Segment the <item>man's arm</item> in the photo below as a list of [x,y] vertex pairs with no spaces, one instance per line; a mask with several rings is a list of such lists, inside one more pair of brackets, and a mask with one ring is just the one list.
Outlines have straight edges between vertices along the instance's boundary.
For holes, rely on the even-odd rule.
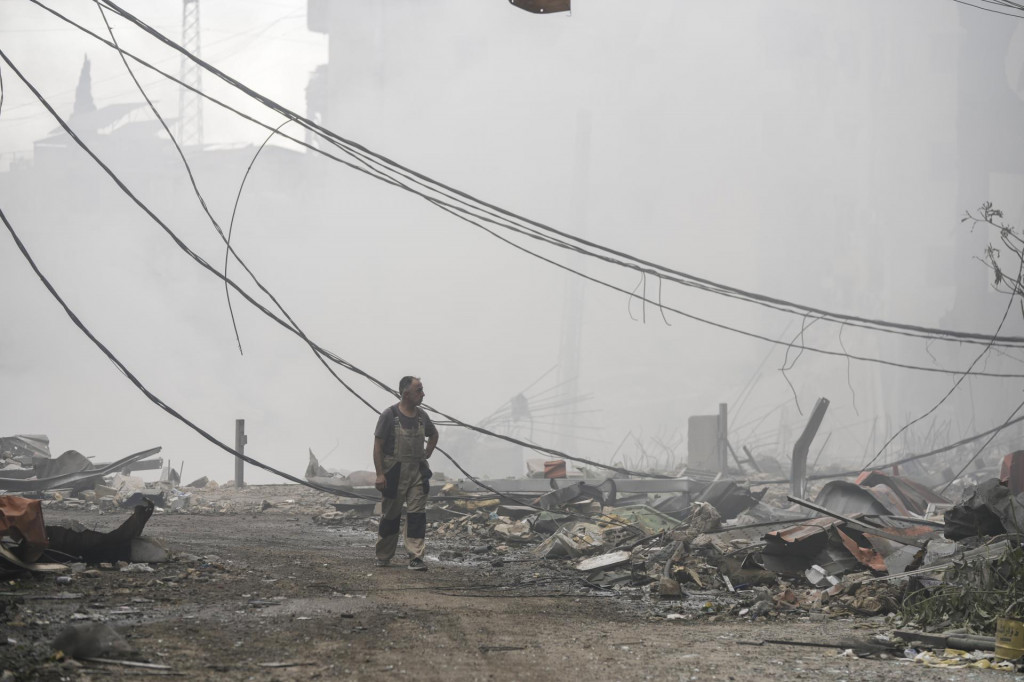
[[383,461],[383,449],[384,439],[375,437],[373,448],[373,459],[376,475],[375,488],[383,492],[386,485],[386,480],[383,469],[384,466]]
[[435,428],[434,433],[429,437],[426,445],[425,454],[425,458],[429,459],[437,444],[439,436]]

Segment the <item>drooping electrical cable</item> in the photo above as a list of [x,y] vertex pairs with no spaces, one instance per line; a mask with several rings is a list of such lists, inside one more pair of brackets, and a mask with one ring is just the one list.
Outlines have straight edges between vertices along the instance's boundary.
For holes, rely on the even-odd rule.
[[[226,280],[232,251],[231,243],[237,211],[245,184],[254,165],[260,154],[269,142],[290,121],[285,121],[270,133],[256,151],[252,158],[240,183],[239,189],[233,207],[227,235],[225,240],[224,275]],[[232,322],[234,326],[240,354],[243,351],[232,311]],[[231,309],[230,290],[225,281],[225,289],[229,310]]]
[[[916,424],[935,412],[971,374],[972,369],[989,353],[991,346],[986,346],[974,359],[968,368],[955,382],[939,401],[934,404],[931,408],[916,418],[905,424],[892,435],[882,446],[876,454],[864,468],[868,469],[885,451],[892,442],[900,435]],[[1006,321],[1011,310],[1016,296],[1010,295],[994,336],[998,335]],[[1024,272],[1024,258],[1020,263],[1016,281],[1020,282]]]
[[[840,322],[884,332],[942,340],[986,344],[992,343],[1019,346],[1024,344],[1024,337],[1001,337],[994,340],[988,335],[900,323],[833,312],[733,287],[648,261],[572,235],[493,205],[408,168],[359,144],[345,138],[261,95],[194,55],[111,0],[94,0],[138,27],[172,49],[177,51],[219,79],[271,109],[329,140],[349,154],[375,166],[381,172],[388,172],[404,190],[423,195],[404,182],[396,180],[397,176],[454,201],[458,201],[505,221],[514,221],[521,229],[545,234],[554,240],[555,245],[618,265],[664,278],[670,281],[787,312],[818,317],[833,322]],[[39,5],[45,7],[39,0],[31,0]]]
[[[607,286],[606,282],[584,275],[580,272],[536,253],[500,236],[471,217],[480,214],[471,212],[464,207],[451,205],[431,196],[420,194],[421,197],[461,219],[471,223],[499,239],[530,255],[594,282]],[[371,167],[365,157],[357,157],[355,162],[346,161],[304,141],[287,135],[281,136],[358,171],[367,173],[379,180],[398,188],[414,191],[390,177]],[[887,361],[879,359],[852,355],[846,352],[830,351],[805,345],[804,349],[819,353],[921,371],[954,374],[962,374],[963,370],[955,370]],[[141,64],[180,84],[184,87],[190,87],[132,54],[120,48],[36,0],[30,0],[39,6],[98,40],[119,51]],[[659,307],[662,311],[667,310],[683,315],[700,322],[780,345],[791,345],[778,340],[715,323],[695,316],[689,315],[678,310],[654,301],[650,303]],[[989,336],[975,335],[977,339],[972,340],[963,338],[942,340],[955,340],[962,343],[986,343],[994,346],[1003,345],[1016,346],[1015,337],[1001,337],[994,340]],[[551,238],[536,231],[526,231],[506,221],[497,226],[552,244]],[[268,130],[273,128],[203,93],[195,91],[210,101]],[[322,132],[309,128],[314,124],[285,109],[280,108],[297,123],[322,136]],[[976,372],[974,376],[988,376],[1004,378],[1019,378],[1014,375],[1001,373]],[[353,153],[335,138],[326,138],[332,145],[348,153]],[[481,216],[480,220],[486,220],[492,224],[497,224],[493,217]],[[597,257],[622,266],[621,262],[598,255]],[[700,285],[690,285],[710,291],[716,290]],[[648,273],[660,277],[659,273],[651,271]],[[864,326],[859,324],[847,322],[851,326]],[[612,286],[613,289],[627,293],[620,288]],[[171,45],[175,45],[172,41],[162,38]],[[903,335],[916,336],[916,332]],[[266,98],[256,95],[262,101]],[[678,281],[670,277],[670,281]]]
[[[326,493],[377,502],[378,497],[362,494],[350,488],[342,491],[299,478],[237,451],[202,428],[154,394],[88,328],[67,304],[39,268],[0,206],[0,220],[7,229],[23,257],[41,282],[71,320],[126,378],[153,403],[211,443],[246,463],[269,472],[294,483]],[[493,493],[539,511],[545,510],[531,502],[507,493],[502,493],[471,475],[447,452],[437,448],[469,479]],[[577,512],[565,515],[570,518],[587,518],[622,527],[639,528],[635,525],[602,515]]]
[[[164,129],[176,150],[184,166],[193,190],[203,211],[206,215],[215,229],[229,246],[231,237],[224,235],[219,224],[210,211],[204,197],[199,189],[191,168],[185,157],[184,152],[167,124],[142,86],[128,62],[127,58],[118,41],[102,5],[97,4],[98,9],[114,45],[128,73],[140,94],[145,100],[151,111]],[[230,290],[225,282],[225,292],[229,314],[240,353],[242,353],[242,346],[230,298]],[[225,275],[227,271],[230,249],[225,252]]]
[[975,0],[978,2],[1016,10],[1020,13],[1015,13],[1002,11],[989,7],[974,4],[965,0],[952,0],[956,3],[976,9],[997,14],[1020,19],[1024,19],[1024,7],[1021,3],[1011,2],[1004,0]]
[[[996,343],[996,339],[1000,339],[1000,343],[1008,341],[1014,341],[1014,342],[1019,340],[1018,337],[995,337],[985,336],[986,342],[990,344],[990,345]],[[657,271],[653,271],[649,273],[653,275],[659,277],[659,282],[661,281],[662,277],[662,273],[656,272]],[[930,332],[935,331],[942,332],[946,330],[930,330],[927,328],[919,328],[917,329],[922,329]],[[721,285],[715,285],[711,282],[712,286],[707,290],[714,290],[714,287],[715,286],[719,286]],[[642,274],[642,275],[646,275],[648,271],[642,270],[640,270]],[[551,239],[549,238],[544,240],[548,242],[549,243],[553,243],[553,242],[549,240]],[[658,305],[660,309],[664,310],[664,307],[663,307],[656,303],[655,305]],[[1015,376],[1013,375],[993,375],[996,376]],[[961,342],[965,340],[962,338],[958,339],[955,339]],[[493,220],[489,220],[490,224],[495,224]],[[834,353],[837,355],[844,355],[846,354],[840,353]],[[466,210],[464,209],[452,209],[455,211],[462,210]],[[978,373],[977,375],[982,376],[986,374]],[[313,347],[315,352],[316,352],[316,348],[311,344],[311,347]],[[558,233],[562,236],[567,236],[562,233]],[[667,278],[673,281],[678,281],[671,278]],[[123,56],[123,51],[122,51],[118,48],[114,48],[122,52]],[[423,180],[430,181],[428,177]],[[108,3],[108,6],[114,4],[112,3]],[[646,297],[644,297],[644,301],[647,301]],[[860,326],[854,324],[850,326]],[[949,339],[939,339],[942,340],[951,340]],[[418,176],[422,178],[425,176]],[[225,282],[226,287],[227,286],[227,282]],[[831,319],[830,317],[830,321],[835,321]],[[979,336],[979,338],[983,338],[980,335]],[[556,453],[559,454],[565,454],[563,453]],[[501,210],[499,209],[495,209],[499,211]],[[661,267],[659,266],[653,266],[656,267]],[[703,287],[697,287],[700,288],[705,288]],[[440,203],[438,202],[434,201],[436,202],[434,203]],[[450,188],[445,188],[448,189],[452,189]],[[504,226],[507,227],[511,227],[509,226]],[[587,254],[590,255],[594,255],[592,254]],[[619,254],[622,255],[626,255],[624,254]],[[494,208],[496,207],[492,207],[490,208]],[[531,222],[533,221],[529,221],[527,222]],[[300,334],[301,336],[301,332],[299,332]],[[394,184],[394,182],[391,183]],[[444,187],[443,184],[442,187]],[[487,206],[486,203],[485,206]],[[510,214],[513,215],[515,214]],[[878,321],[873,321],[876,322]],[[958,373],[960,372],[955,372]],[[555,451],[550,451],[553,452]],[[602,465],[597,465],[600,466]]]
[[[232,447],[221,441],[189,419],[154,394],[96,337],[92,333],[68,305],[41,271],[0,206],[0,220],[4,224],[22,255],[38,278],[72,321],[125,377],[152,402],[190,428],[211,443],[247,463],[293,482],[325,492],[337,494],[335,490],[306,481],[238,452]],[[352,491],[344,494],[361,499],[375,500],[375,498]]]

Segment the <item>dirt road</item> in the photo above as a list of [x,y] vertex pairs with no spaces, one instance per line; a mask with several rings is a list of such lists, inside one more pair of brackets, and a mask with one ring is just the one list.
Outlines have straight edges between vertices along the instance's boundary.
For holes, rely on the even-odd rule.
[[[753,620],[715,612],[714,600],[704,594],[673,602],[658,601],[640,591],[615,597],[584,587],[569,565],[532,560],[527,552],[510,552],[501,557],[450,541],[428,544],[428,572],[413,572],[400,565],[382,569],[372,566],[374,535],[363,518],[333,528],[315,524],[312,516],[329,509],[329,497],[294,486],[258,486],[229,513],[157,514],[148,522],[145,535],[162,539],[177,554],[174,562],[152,565],[153,572],[124,572],[112,566],[74,575],[71,584],[58,585],[54,577],[20,577],[3,585],[0,666],[10,680],[113,680],[155,675],[217,680],[382,680],[397,677],[431,680],[904,680],[1011,679],[1010,674],[979,670],[939,670],[903,662],[844,657],[840,648],[743,643],[774,639],[830,643],[867,636],[885,626],[877,620],[851,619],[827,620],[819,614],[794,614],[774,620]],[[67,623],[105,621],[125,635],[133,651],[128,659],[169,667],[161,670],[55,659],[50,641]],[[97,531],[114,529],[129,513],[48,509],[47,524],[76,520]],[[668,613],[683,613],[683,618],[668,620]],[[274,505],[259,512],[263,499]]]

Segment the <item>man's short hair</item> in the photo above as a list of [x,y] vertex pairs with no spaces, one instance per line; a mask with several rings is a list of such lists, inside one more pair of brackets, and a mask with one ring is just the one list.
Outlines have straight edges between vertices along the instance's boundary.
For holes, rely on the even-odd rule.
[[410,376],[405,376],[400,379],[399,385],[399,394],[403,395],[406,390],[410,387],[414,380],[418,379],[418,377]]

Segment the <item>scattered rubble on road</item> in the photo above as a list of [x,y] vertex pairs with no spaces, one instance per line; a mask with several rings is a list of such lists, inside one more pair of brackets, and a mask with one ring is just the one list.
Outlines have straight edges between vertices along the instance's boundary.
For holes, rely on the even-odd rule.
[[[626,599],[645,604],[649,616],[672,621],[859,618],[879,633],[866,644],[842,648],[853,655],[892,656],[927,666],[1015,670],[1024,652],[1024,554],[1021,543],[1024,503],[1023,453],[1007,455],[997,477],[976,477],[954,502],[917,481],[883,470],[864,471],[852,482],[839,478],[820,485],[813,502],[793,496],[788,482],[757,483],[758,475],[732,478],[685,470],[669,478],[570,479],[563,464],[547,463],[542,471],[561,477],[444,483],[433,490],[428,510],[429,542],[438,560],[504,569],[521,563],[532,566],[532,578],[511,572],[509,587],[556,585],[577,594]],[[306,516],[319,526],[374,528],[376,509],[372,479],[358,475],[339,476],[322,469],[311,452],[307,476],[337,491],[336,495],[294,486],[294,497],[265,499],[258,486],[239,488],[203,477],[184,487],[169,467],[156,483],[145,483],[128,469],[97,468],[80,456],[70,456],[56,469],[46,466],[45,436],[0,438],[4,461],[24,468],[31,462],[32,476],[6,478],[36,497],[0,496],[0,567],[8,575],[58,573],[67,585],[105,570],[152,574],[158,565],[185,566],[156,572],[158,585],[202,578],[217,567],[216,557],[184,557],[142,532],[152,515],[289,514]],[[45,526],[46,509],[130,515],[108,534],[81,527]],[[59,638],[64,655],[75,657],[90,630],[70,626]],[[117,646],[92,648],[91,657],[129,655]]]

